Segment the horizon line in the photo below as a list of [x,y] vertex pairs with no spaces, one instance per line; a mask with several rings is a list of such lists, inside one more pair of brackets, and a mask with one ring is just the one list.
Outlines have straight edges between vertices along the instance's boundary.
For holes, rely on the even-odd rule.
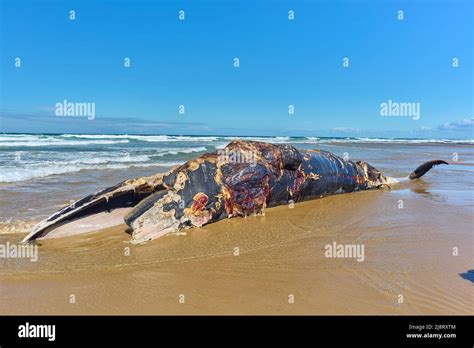
[[311,138],[309,137],[324,139],[345,139],[350,138],[359,139],[363,138],[368,139],[381,139],[404,140],[468,140],[472,141],[474,138],[437,138],[429,137],[425,138],[415,137],[387,137],[379,136],[375,137],[367,136],[318,136],[284,135],[248,135],[202,134],[176,134],[152,133],[148,134],[132,133],[92,133],[82,132],[78,133],[70,132],[47,132],[49,133],[41,132],[0,132],[0,134],[9,135],[50,135],[54,136],[61,135],[92,135],[90,136],[99,135],[108,135],[112,136],[119,135],[142,136],[169,136],[171,137],[176,136],[199,137],[241,137],[246,138],[250,137],[271,138],[279,138],[283,137],[294,138]]

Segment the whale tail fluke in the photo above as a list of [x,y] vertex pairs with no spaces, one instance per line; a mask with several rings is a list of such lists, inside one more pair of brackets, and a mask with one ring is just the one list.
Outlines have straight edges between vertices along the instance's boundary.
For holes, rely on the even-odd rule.
[[421,177],[429,171],[432,167],[437,165],[444,164],[448,165],[449,164],[445,161],[441,160],[433,160],[425,163],[416,168],[410,175],[409,178],[411,180],[416,179]]

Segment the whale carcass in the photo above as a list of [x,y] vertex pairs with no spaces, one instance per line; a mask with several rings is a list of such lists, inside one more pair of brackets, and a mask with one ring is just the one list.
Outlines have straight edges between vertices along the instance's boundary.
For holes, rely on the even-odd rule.
[[[129,226],[133,243],[142,243],[184,229],[198,227],[227,218],[263,214],[266,208],[320,198],[330,195],[379,188],[395,184],[399,181],[383,175],[380,171],[363,161],[346,160],[327,151],[319,150],[300,150],[289,144],[274,144],[252,141],[233,141],[221,150],[205,154],[172,169],[168,172],[146,177],[127,180],[114,186],[90,195],[65,207],[39,223],[22,241],[27,242],[37,239],[52,238],[88,232],[125,223]],[[407,179],[415,179],[421,177],[435,165],[448,164],[440,159],[421,164]]]

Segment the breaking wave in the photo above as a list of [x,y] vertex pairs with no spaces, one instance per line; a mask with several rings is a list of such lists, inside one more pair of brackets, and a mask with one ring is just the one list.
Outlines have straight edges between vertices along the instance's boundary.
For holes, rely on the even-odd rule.
[[164,135],[62,134],[58,135],[46,134],[5,134],[0,134],[0,164],[2,168],[0,175],[0,182],[7,183],[22,181],[88,170],[124,169],[134,167],[170,166],[182,163],[205,152],[210,152],[223,148],[231,141],[240,139],[245,140],[263,141],[280,144],[290,143],[297,144],[306,144],[310,146],[352,143],[385,144],[474,144],[474,140],[428,139],[400,139],[352,137],[340,138],[319,137],[259,136],[208,136]]

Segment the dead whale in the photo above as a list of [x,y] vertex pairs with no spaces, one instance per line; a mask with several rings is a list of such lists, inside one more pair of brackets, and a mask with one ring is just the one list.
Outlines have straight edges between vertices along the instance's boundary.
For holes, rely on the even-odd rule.
[[[400,181],[386,176],[366,162],[345,160],[327,151],[319,150],[298,150],[294,146],[285,144],[274,144],[252,141],[232,141],[225,149],[205,154],[161,174],[128,180],[88,196],[67,206],[39,223],[32,232],[25,237],[23,243],[45,238],[54,238],[88,232],[126,223],[130,228],[132,243],[142,243],[184,229],[198,227],[227,218],[263,214],[266,208],[320,198],[330,195],[379,188],[393,185]],[[419,178],[437,164],[449,164],[441,159],[423,163],[405,179],[410,180]]]

